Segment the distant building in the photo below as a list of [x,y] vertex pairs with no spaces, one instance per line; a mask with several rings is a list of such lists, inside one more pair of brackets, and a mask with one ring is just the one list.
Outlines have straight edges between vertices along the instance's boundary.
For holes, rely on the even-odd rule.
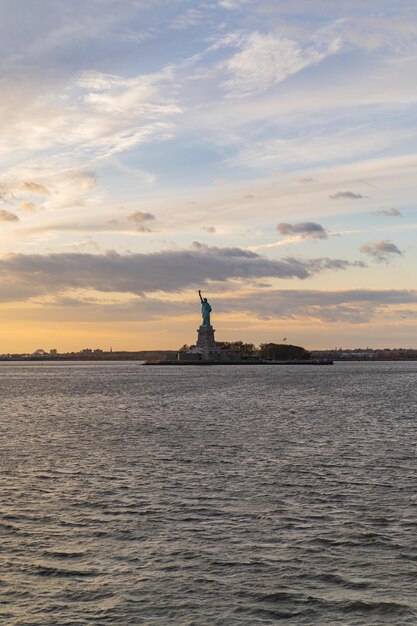
[[84,348],[86,349],[82,349],[78,354],[86,356],[91,355],[98,355],[103,353],[103,350],[96,348],[98,349]]
[[43,357],[48,356],[48,353],[43,349],[37,349],[36,351],[32,353],[32,356],[37,357]]
[[375,354],[374,351],[370,350],[364,350],[366,351],[359,352],[355,352],[354,354],[356,358],[365,359],[370,359],[375,358]]

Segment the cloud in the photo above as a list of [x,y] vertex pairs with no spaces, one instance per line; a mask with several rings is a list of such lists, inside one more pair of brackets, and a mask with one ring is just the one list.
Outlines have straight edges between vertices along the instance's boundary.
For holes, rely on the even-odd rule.
[[[173,69],[169,67],[152,73],[128,77],[108,75],[98,72],[79,72],[78,79],[70,78],[60,80],[54,85],[47,81],[41,92],[23,96],[13,91],[9,102],[0,104],[0,130],[2,135],[0,158],[10,162],[10,154],[19,155],[17,161],[38,164],[37,158],[41,155],[41,162],[47,165],[45,169],[60,169],[71,166],[76,167],[83,163],[102,161],[122,152],[128,151],[140,145],[154,140],[159,141],[172,137],[171,118],[182,112],[174,101],[170,86],[174,80]],[[45,193],[45,188],[41,189],[30,178],[24,178],[26,182],[20,190],[29,193]],[[15,91],[19,88],[12,84]]]
[[398,247],[394,244],[387,240],[378,240],[380,241],[370,242],[361,246],[360,251],[372,257],[375,261],[380,262],[387,262],[391,259],[392,255],[402,255],[402,253]]
[[10,184],[3,181],[3,182],[0,183],[0,200],[8,204],[13,204],[15,197],[13,191],[13,189]]
[[167,293],[178,292],[188,288],[202,286],[211,281],[250,280],[272,277],[283,279],[305,279],[327,270],[345,270],[353,266],[364,266],[360,263],[351,263],[343,259],[318,258],[305,260],[289,257],[281,259],[270,259],[250,251],[239,248],[228,248],[210,247],[195,241],[192,248],[184,250],[170,250],[146,254],[120,254],[113,252],[102,254],[73,253],[39,254],[10,254],[0,259],[0,299],[6,300],[19,288],[22,299],[26,289],[27,297],[57,293],[75,289],[93,289],[98,291],[140,294],[162,291]]
[[384,209],[378,210],[373,213],[376,215],[388,216],[397,217],[402,217],[402,213],[397,209],[396,208],[392,208],[390,209]]
[[50,194],[50,192],[44,185],[31,181],[22,181],[18,186],[19,190],[32,194],[43,195],[45,196]]
[[218,0],[218,6],[224,9],[228,10],[232,10],[240,8],[241,5],[248,1],[249,0]]
[[304,176],[306,177],[301,177],[297,180],[300,182],[305,183],[310,183],[317,182],[317,180],[312,177],[308,176]]
[[[216,315],[237,314],[259,320],[289,320],[293,321],[353,324],[367,324],[381,314],[413,319],[417,314],[417,309],[410,308],[417,305],[417,290],[350,290],[342,291],[283,289],[267,289],[268,285],[256,284],[255,288],[240,295],[223,295],[220,291],[213,292],[214,287],[211,282],[208,296]],[[73,292],[67,295],[58,295],[48,298],[48,307],[79,308],[78,317],[92,321],[113,319],[122,320],[146,320],[163,318],[171,315],[175,310],[175,316],[198,315],[198,301],[179,299],[175,294],[163,299],[150,296],[144,297],[134,297],[121,300],[116,296]],[[66,314],[63,309],[61,314],[64,319]],[[409,307],[398,310],[398,306]],[[48,315],[44,308],[42,315]]]
[[361,194],[355,193],[351,191],[346,191],[342,192],[338,192],[329,196],[329,198],[334,199],[362,199],[366,197]]
[[171,22],[171,27],[176,30],[183,30],[188,28],[194,26],[198,25],[204,18],[203,12],[198,9],[191,8],[179,15]]
[[10,212],[4,209],[0,209],[0,221],[5,222],[17,222],[19,221],[19,217],[13,213]]
[[203,230],[209,233],[216,233],[216,228],[213,226],[205,226],[204,225]]
[[128,216],[127,219],[132,222],[136,225],[136,230],[140,232],[151,232],[151,229],[147,225],[148,222],[155,220],[155,216],[148,212],[136,211]]
[[[328,110],[328,103],[322,102],[322,108],[318,110],[317,103],[312,112],[302,111],[307,100],[301,92],[298,99],[293,98],[288,101],[299,110],[291,115],[290,110],[283,111],[286,90],[283,89],[283,99],[271,95],[267,99],[271,108],[269,112],[268,134],[261,134],[248,124],[245,127],[244,139],[238,152],[228,160],[233,163],[258,168],[278,167],[285,171],[291,164],[296,170],[317,165],[345,163],[362,158],[370,159],[395,147],[408,144],[415,133],[408,128],[381,128],[378,123],[366,126],[366,130],[355,125],[347,126],[337,103],[333,103],[327,117],[323,118],[323,108]],[[240,118],[237,113],[239,102],[235,107],[234,118],[230,115],[230,125],[236,125]],[[273,101],[280,112],[274,124],[271,117]],[[268,115],[257,114],[258,123]],[[260,111],[265,111],[265,103],[259,103]],[[285,124],[286,132],[281,132],[281,124]],[[256,112],[254,107],[252,120],[256,120]],[[297,127],[297,120],[301,123],[301,127]],[[311,117],[310,123],[306,120]]]
[[24,201],[20,203],[19,208],[24,211],[30,212],[34,212],[38,210],[40,207],[36,204],[30,201]]
[[277,230],[283,235],[298,235],[304,239],[312,238],[319,239],[325,239],[329,236],[326,230],[322,225],[314,222],[302,222],[294,224],[284,223],[279,223],[277,226]]
[[[84,168],[72,167],[58,168],[48,167],[43,164],[38,166],[30,165],[18,166],[9,170],[8,174],[0,184],[0,194],[6,195],[4,199],[11,204],[20,201],[20,209],[32,211],[39,207],[36,202],[42,202],[42,208],[47,210],[62,209],[83,205],[88,195],[96,187],[96,174]],[[24,177],[36,172],[41,182],[28,181]],[[32,196],[38,196],[35,203]]]
[[343,322],[357,324],[368,323],[378,314],[391,306],[395,307],[402,304],[412,304],[417,305],[417,290],[373,290],[363,289],[339,291],[313,290],[278,290],[274,289],[247,293],[245,295],[225,298],[221,296],[217,298],[214,305],[217,312],[237,312],[250,314],[262,319],[315,319],[331,323]]
[[87,199],[90,193],[96,186],[97,182],[96,173],[83,169],[70,168],[70,169],[51,174],[50,179],[50,185],[52,189],[50,197],[44,204],[44,208],[53,210],[64,209],[72,207],[85,205]]
[[268,33],[253,32],[249,34],[235,34],[234,38],[229,34],[225,41],[225,45],[233,41],[241,49],[221,64],[229,78],[222,85],[234,96],[246,96],[269,88],[295,73],[308,66],[319,62],[327,55],[329,51],[320,51],[313,46],[303,49],[295,40]]

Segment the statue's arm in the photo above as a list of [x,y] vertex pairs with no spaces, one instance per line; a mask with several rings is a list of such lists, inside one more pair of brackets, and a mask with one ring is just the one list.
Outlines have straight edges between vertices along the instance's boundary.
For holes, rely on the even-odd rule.
[[198,293],[200,298],[201,304],[203,301],[201,294],[201,290],[198,290]]

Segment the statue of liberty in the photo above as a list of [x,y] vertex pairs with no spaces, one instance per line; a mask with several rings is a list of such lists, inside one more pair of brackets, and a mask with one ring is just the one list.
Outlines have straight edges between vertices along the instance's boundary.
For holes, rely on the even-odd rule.
[[201,302],[202,308],[201,307],[203,321],[202,326],[205,327],[211,327],[210,318],[210,314],[212,310],[212,309],[206,298],[202,298],[201,294],[201,290],[198,290],[199,297]]

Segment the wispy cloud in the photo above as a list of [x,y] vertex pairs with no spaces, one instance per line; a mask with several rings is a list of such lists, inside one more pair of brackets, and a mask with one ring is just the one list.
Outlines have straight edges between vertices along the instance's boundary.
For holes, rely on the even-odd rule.
[[[82,73],[76,80],[72,80],[64,89],[58,89],[47,97],[33,97],[30,119],[26,117],[26,110],[14,111],[4,110],[3,120],[8,116],[9,122],[1,127],[3,139],[0,151],[0,159],[16,151],[28,155],[47,150],[55,152],[54,161],[60,156],[62,163],[68,164],[71,149],[72,163],[88,160],[105,159],[152,140],[162,140],[171,136],[172,119],[182,111],[170,96],[164,90],[172,80],[168,70],[130,78],[93,72]],[[37,188],[35,182],[22,182],[22,190],[33,193],[47,193],[47,189]]]
[[19,217],[15,214],[4,209],[0,209],[0,221],[5,222],[17,222],[19,221]]
[[317,63],[326,57],[329,51],[320,51],[312,46],[303,49],[297,41],[281,36],[268,33],[254,32],[237,36],[235,40],[238,45],[239,50],[222,64],[228,78],[223,85],[232,96],[246,96],[258,91],[267,89],[279,83],[289,76],[310,65]]
[[[83,205],[90,194],[96,186],[96,174],[84,168],[74,168],[22,167],[18,166],[9,170],[8,174],[0,184],[0,188],[7,190],[8,203],[18,209],[29,212],[34,212],[41,208],[46,211],[50,210],[65,209]],[[35,173],[38,180],[28,182],[23,179],[28,172]]]
[[171,27],[178,30],[184,30],[197,25],[204,19],[204,12],[196,8],[192,7],[175,17],[171,23]]
[[396,208],[392,208],[390,209],[384,209],[378,210],[374,212],[375,215],[379,215],[391,217],[402,217],[402,213],[397,209]]
[[30,194],[34,194],[43,196],[47,196],[51,193],[45,186],[39,183],[31,181],[23,181],[18,184],[18,189],[21,191],[26,192]]
[[24,201],[19,204],[19,209],[23,210],[24,211],[33,212],[37,211],[40,207],[40,205],[38,205],[30,201]]
[[231,10],[237,9],[248,2],[248,0],[218,0],[218,6],[224,9]]

